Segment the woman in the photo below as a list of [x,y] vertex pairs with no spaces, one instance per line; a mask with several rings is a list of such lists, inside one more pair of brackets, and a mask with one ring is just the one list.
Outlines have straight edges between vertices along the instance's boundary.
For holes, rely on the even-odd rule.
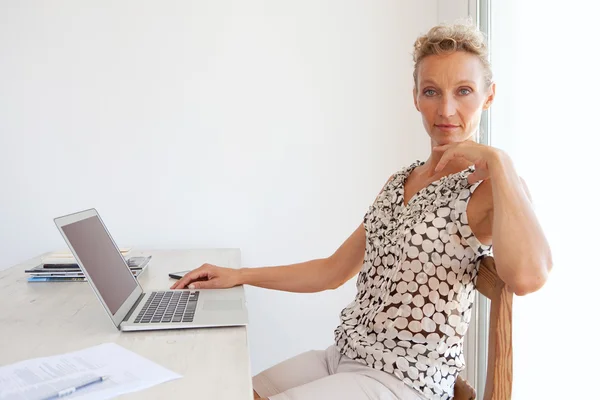
[[256,398],[285,399],[449,399],[453,397],[455,378],[464,367],[463,338],[468,326],[479,260],[492,252],[492,242],[498,275],[518,296],[532,292],[543,286],[552,264],[550,250],[533,210],[525,183],[519,178],[508,155],[495,148],[479,144],[475,141],[482,111],[488,109],[494,100],[495,88],[482,34],[470,25],[436,26],[414,44],[414,105],[420,113],[431,143],[431,154],[425,162],[418,161],[391,176],[355,232],[328,258],[287,266],[233,270],[206,264],[187,274],[173,288],[224,288],[242,284],[295,292],[313,292],[336,288],[358,273],[356,299],[341,312],[341,323],[335,331],[336,344],[326,350],[304,353],[264,371],[253,379]]

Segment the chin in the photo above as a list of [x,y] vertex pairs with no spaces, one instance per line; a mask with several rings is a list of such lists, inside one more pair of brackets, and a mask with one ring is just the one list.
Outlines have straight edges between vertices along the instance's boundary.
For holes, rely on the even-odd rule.
[[457,133],[448,134],[444,132],[435,132],[437,133],[429,136],[433,141],[439,145],[443,145],[462,142],[467,141],[473,138],[473,135],[468,136],[468,135],[461,133],[457,134]]

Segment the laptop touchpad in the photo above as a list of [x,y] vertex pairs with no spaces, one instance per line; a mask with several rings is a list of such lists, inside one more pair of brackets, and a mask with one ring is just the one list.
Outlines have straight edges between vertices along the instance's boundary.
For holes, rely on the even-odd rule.
[[242,303],[240,299],[219,300],[213,299],[206,299],[203,303],[202,309],[208,311],[221,311],[238,310],[242,309]]

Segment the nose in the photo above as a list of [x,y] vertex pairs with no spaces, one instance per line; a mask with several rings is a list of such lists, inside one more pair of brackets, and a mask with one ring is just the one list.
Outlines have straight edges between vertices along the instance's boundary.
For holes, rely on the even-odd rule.
[[445,118],[453,116],[456,112],[456,101],[453,96],[442,96],[440,103],[438,107],[438,112],[439,116]]

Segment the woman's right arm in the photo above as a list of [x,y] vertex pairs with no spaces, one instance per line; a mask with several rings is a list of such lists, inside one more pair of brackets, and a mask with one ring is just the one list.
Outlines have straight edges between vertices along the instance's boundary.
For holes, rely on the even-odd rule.
[[170,288],[174,289],[206,289],[227,288],[243,284],[283,291],[308,293],[337,288],[358,273],[362,265],[365,249],[365,232],[362,223],[333,255],[327,258],[313,260],[296,264],[281,266],[235,269],[220,267],[210,264],[206,264],[188,273]]
[[316,292],[337,288],[354,276],[360,271],[364,260],[366,240],[366,234],[362,222],[345,242],[340,246],[334,254],[327,258],[313,260],[296,264],[281,266],[234,269],[220,267],[210,264],[206,264],[188,273],[171,287],[171,289],[205,289],[226,288],[245,284],[264,288],[284,291],[305,293]]

